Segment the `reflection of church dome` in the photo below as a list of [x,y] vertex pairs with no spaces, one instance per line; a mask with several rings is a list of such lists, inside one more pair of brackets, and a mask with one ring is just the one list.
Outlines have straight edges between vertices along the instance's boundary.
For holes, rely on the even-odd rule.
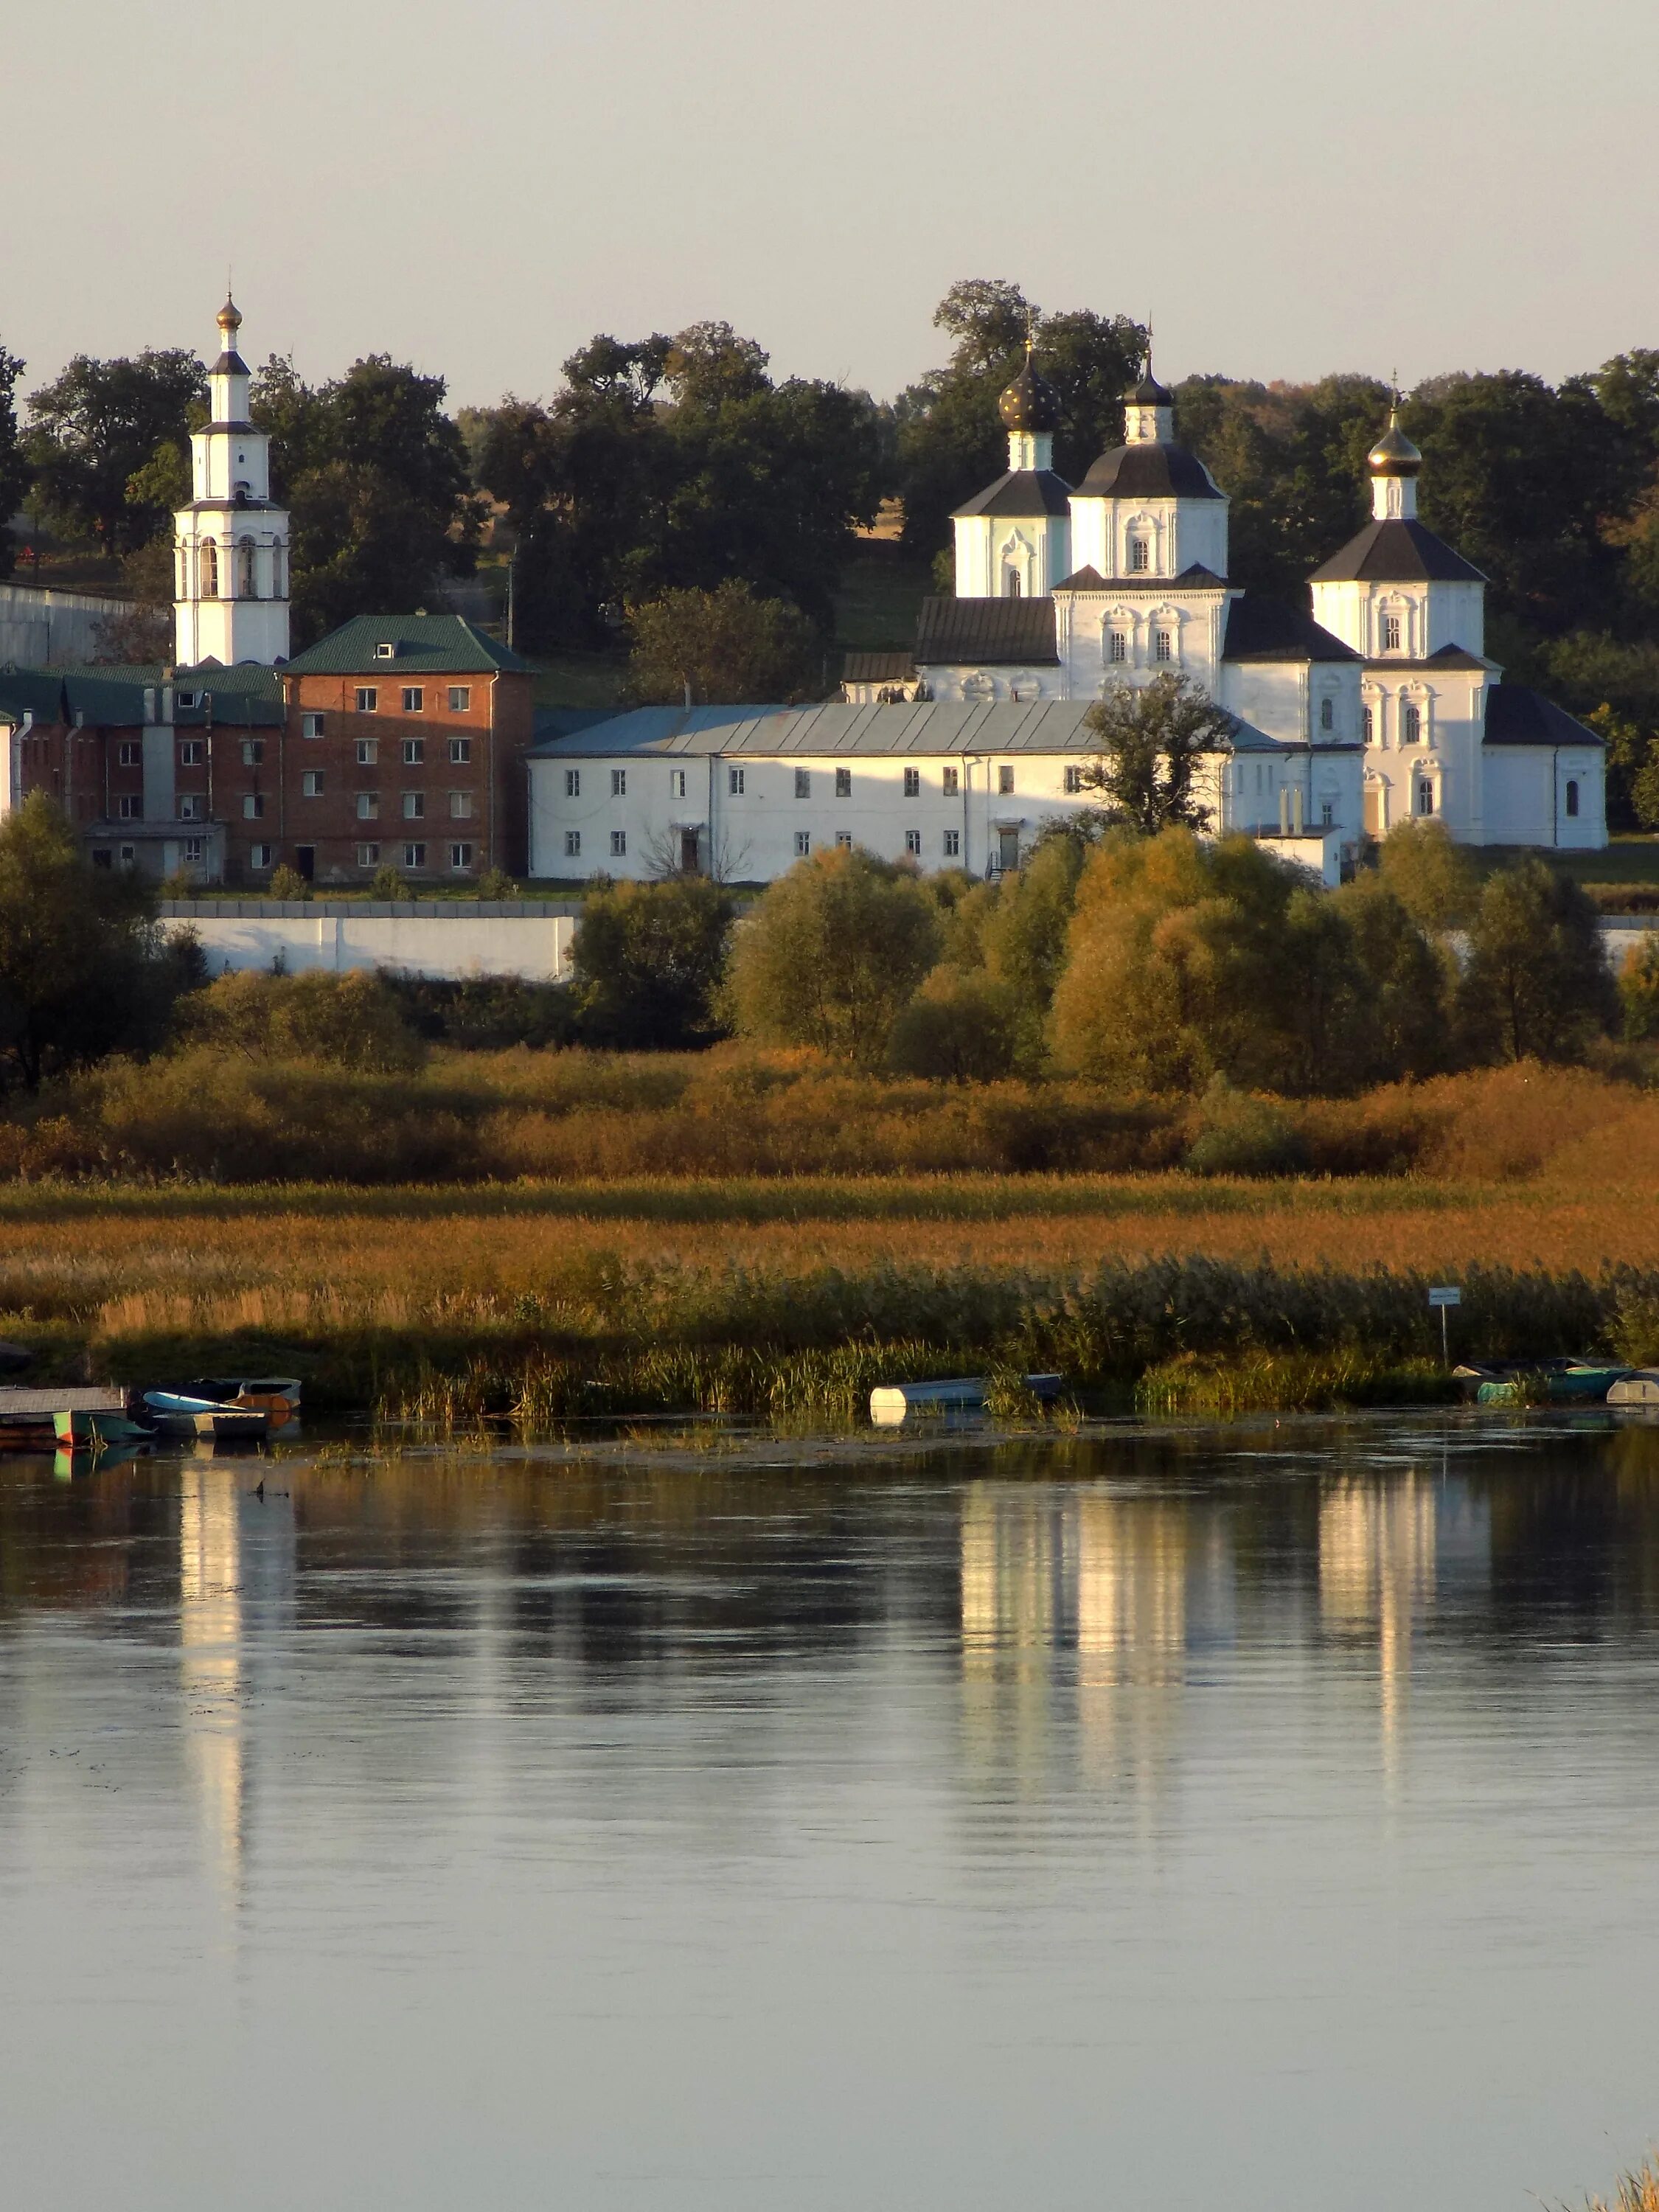
[[1419,450],[1398,426],[1398,406],[1391,407],[1389,427],[1367,455],[1368,466],[1374,476],[1408,476],[1419,473],[1424,459]]
[[1053,386],[1036,371],[1029,353],[1022,368],[1000,397],[999,413],[1004,427],[1011,432],[1053,433],[1058,426],[1060,400]]

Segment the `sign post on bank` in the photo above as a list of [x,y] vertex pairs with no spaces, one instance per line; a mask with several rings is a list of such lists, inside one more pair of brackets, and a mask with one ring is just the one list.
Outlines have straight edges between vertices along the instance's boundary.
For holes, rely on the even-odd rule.
[[1448,1318],[1449,1310],[1461,1305],[1461,1289],[1455,1285],[1431,1286],[1428,1291],[1428,1303],[1431,1309],[1439,1309],[1443,1338],[1443,1361],[1449,1366]]

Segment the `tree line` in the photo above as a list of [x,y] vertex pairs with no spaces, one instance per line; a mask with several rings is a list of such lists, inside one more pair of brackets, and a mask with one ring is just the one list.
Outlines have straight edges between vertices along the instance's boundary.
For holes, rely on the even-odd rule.
[[[1121,396],[1146,343],[1133,318],[1081,310],[1043,311],[1012,282],[975,279],[953,285],[934,314],[947,356],[890,403],[826,380],[774,377],[763,346],[719,321],[635,338],[599,334],[565,360],[550,396],[447,413],[445,380],[376,355],[314,387],[278,356],[255,374],[252,411],[273,438],[274,490],[293,510],[295,644],[364,607],[421,605],[438,578],[470,572],[487,528],[511,551],[518,639],[532,651],[653,641],[640,676],[653,696],[714,683],[741,698],[820,690],[839,584],[861,529],[888,498],[902,501],[905,547],[950,586],[950,513],[1006,465],[995,401],[1030,344],[1060,401],[1054,464],[1072,483],[1122,434]],[[1489,575],[1489,647],[1515,679],[1540,682],[1607,738],[1613,824],[1659,827],[1659,349],[1637,349],[1553,386],[1522,370],[1434,377],[1406,396],[1401,421],[1425,453],[1422,515]],[[170,509],[185,495],[188,432],[205,408],[202,366],[188,350],[74,361],[53,380],[27,391],[23,363],[0,346],[0,513],[26,509],[64,536],[123,561],[140,592],[166,603]],[[1306,576],[1367,519],[1366,452],[1387,417],[1388,386],[1364,374],[1267,385],[1206,373],[1175,386],[1179,431],[1231,495],[1234,580],[1303,605]],[[0,574],[16,549],[0,534]]]

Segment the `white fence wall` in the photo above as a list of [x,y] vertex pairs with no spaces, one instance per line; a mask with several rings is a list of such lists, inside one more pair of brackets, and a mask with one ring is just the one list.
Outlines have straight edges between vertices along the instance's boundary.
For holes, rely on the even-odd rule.
[[576,912],[574,907],[537,902],[451,905],[436,902],[394,906],[343,902],[308,903],[251,901],[163,902],[162,925],[170,931],[193,929],[200,939],[210,973],[271,967],[280,957],[288,972],[386,968],[439,981],[508,975],[535,981],[568,981]]
[[108,616],[126,612],[131,603],[125,599],[78,592],[41,588],[0,582],[0,662],[14,661],[24,666],[90,661],[96,649],[98,625]]

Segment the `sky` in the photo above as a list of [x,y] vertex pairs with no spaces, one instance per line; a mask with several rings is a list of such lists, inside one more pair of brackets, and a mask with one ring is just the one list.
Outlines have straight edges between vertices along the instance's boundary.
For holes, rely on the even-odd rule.
[[953,279],[1008,277],[1047,310],[1086,307],[1154,321],[1158,371],[1298,380],[1359,368],[1413,382],[1449,369],[1530,368],[1553,380],[1659,337],[1652,281],[1659,241],[1652,109],[1659,79],[1659,5],[1632,0],[1397,0],[1386,10],[1340,0],[994,5],[984,0],[720,0],[719,6],[561,0],[295,0],[250,8],[153,0],[8,0],[0,15],[15,133],[0,272],[0,343],[26,360],[26,392],[73,356],[215,343],[212,319],[232,267],[249,358],[287,351],[314,381],[375,350],[446,375],[453,405],[551,392],[563,357],[598,330],[624,337],[723,318],[769,349],[775,374],[829,376],[890,397],[945,353],[932,309]]

